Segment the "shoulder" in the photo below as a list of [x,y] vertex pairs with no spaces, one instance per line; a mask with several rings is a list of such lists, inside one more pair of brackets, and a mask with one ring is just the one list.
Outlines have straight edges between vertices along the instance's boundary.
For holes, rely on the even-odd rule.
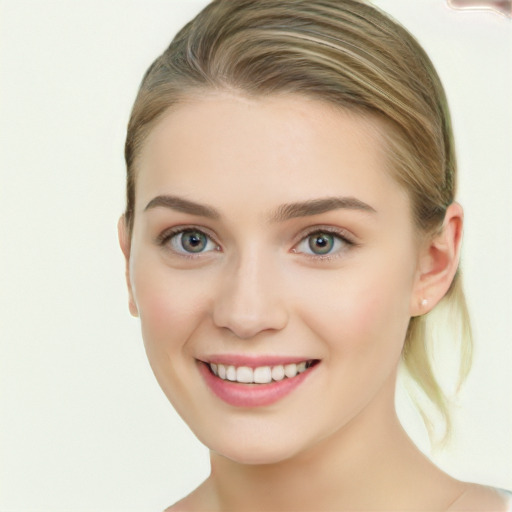
[[183,500],[182,500],[165,509],[163,512],[187,512],[191,510]]
[[199,510],[205,512],[217,509],[214,505],[216,501],[212,500],[211,486],[208,478],[198,487],[189,494],[179,501],[168,507],[164,512],[195,512]]
[[187,512],[197,510],[197,508],[194,508],[194,502],[192,497],[189,495],[184,498],[165,509],[163,512]]
[[512,512],[512,494],[508,491],[502,490],[487,486],[472,483],[467,485],[464,491],[452,505],[448,509],[448,511],[467,512]]
[[181,500],[175,503],[164,510],[163,512],[191,512],[198,509],[194,507],[193,500],[192,500],[188,497],[186,497]]

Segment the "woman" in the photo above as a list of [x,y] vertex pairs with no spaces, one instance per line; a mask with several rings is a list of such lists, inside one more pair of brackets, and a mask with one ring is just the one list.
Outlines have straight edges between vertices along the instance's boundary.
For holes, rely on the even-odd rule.
[[[216,0],[186,26],[146,73],[132,112],[126,143],[128,208],[119,223],[120,244],[125,255],[131,314],[140,316],[146,351],[157,380],[177,411],[211,452],[212,475],[199,487],[170,510],[507,510],[505,494],[491,488],[457,481],[434,466],[411,442],[396,417],[394,399],[396,376],[401,361],[450,425],[444,396],[432,373],[426,351],[432,326],[428,314],[438,303],[453,308],[452,319],[463,325],[464,347],[470,347],[468,321],[458,270],[463,211],[455,201],[456,167],[449,115],[442,86],[426,54],[406,31],[366,2],[351,0]],[[461,373],[467,373],[469,356],[464,356]]]

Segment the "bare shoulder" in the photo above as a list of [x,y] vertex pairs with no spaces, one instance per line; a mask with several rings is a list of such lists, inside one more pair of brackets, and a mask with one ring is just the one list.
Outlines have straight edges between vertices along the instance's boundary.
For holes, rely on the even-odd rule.
[[206,479],[203,483],[184,498],[167,508],[164,512],[197,512],[198,510],[206,512],[215,510],[214,501],[212,498],[212,491],[209,479]]
[[191,503],[191,500],[188,496],[172,505],[167,508],[166,508],[164,512],[189,512],[193,510],[194,510],[193,505],[193,503]]
[[182,507],[180,504],[182,502],[178,502],[174,504],[165,509],[164,512],[186,512],[187,509]]
[[182,501],[184,500],[180,500],[180,501],[170,506],[163,511],[166,512],[186,512],[187,508],[182,506]]
[[497,489],[492,487],[472,483],[467,485],[465,490],[453,504],[449,507],[448,511],[467,512],[512,512],[512,494],[507,491]]
[[196,501],[193,496],[190,495],[172,505],[167,508],[164,512],[192,512],[198,510]]

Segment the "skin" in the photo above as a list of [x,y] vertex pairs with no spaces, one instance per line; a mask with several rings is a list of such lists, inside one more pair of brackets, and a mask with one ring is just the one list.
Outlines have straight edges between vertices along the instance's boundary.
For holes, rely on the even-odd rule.
[[[433,239],[419,236],[412,220],[408,196],[385,169],[386,155],[378,120],[343,112],[296,95],[249,99],[238,94],[217,92],[195,97],[168,112],[151,131],[139,155],[134,229],[130,238],[122,218],[119,224],[120,243],[125,255],[131,314],[140,316],[145,348],[156,378],[173,405],[201,441],[211,449],[212,474],[197,490],[169,510],[445,510],[469,488],[436,469],[412,444],[397,419],[393,403],[396,373],[409,318],[430,310],[447,292],[458,264],[463,214],[459,204],[449,206],[442,232]],[[243,409],[227,404],[213,394],[198,371],[198,360],[224,353],[297,356],[321,361],[303,384],[273,405]],[[344,208],[284,220],[275,218],[280,205],[335,197],[357,198],[375,211]],[[216,210],[216,218],[162,206],[146,208],[155,196],[173,195]],[[210,237],[203,253],[185,253],[179,235],[168,234],[175,227],[198,228]],[[336,246],[326,258],[310,252],[311,230],[336,230]]]

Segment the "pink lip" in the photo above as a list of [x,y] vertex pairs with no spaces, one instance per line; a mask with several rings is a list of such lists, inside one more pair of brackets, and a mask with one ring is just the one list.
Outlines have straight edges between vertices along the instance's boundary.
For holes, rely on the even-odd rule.
[[204,362],[237,366],[246,366],[252,368],[264,366],[272,366],[299,363],[305,361],[312,360],[312,358],[291,356],[250,356],[238,354],[220,354],[218,355],[211,355],[204,358],[199,358]]
[[[273,404],[290,393],[306,380],[317,365],[311,367],[307,370],[292,378],[286,378],[280,381],[274,382],[267,384],[245,384],[223,380],[212,373],[207,363],[198,360],[199,370],[205,381],[208,386],[214,394],[225,402],[236,407],[258,407]],[[243,365],[249,366],[246,358]],[[291,359],[285,359],[289,363]],[[305,361],[303,359],[296,362]],[[263,366],[259,362],[258,366]],[[283,363],[273,363],[274,365]]]

